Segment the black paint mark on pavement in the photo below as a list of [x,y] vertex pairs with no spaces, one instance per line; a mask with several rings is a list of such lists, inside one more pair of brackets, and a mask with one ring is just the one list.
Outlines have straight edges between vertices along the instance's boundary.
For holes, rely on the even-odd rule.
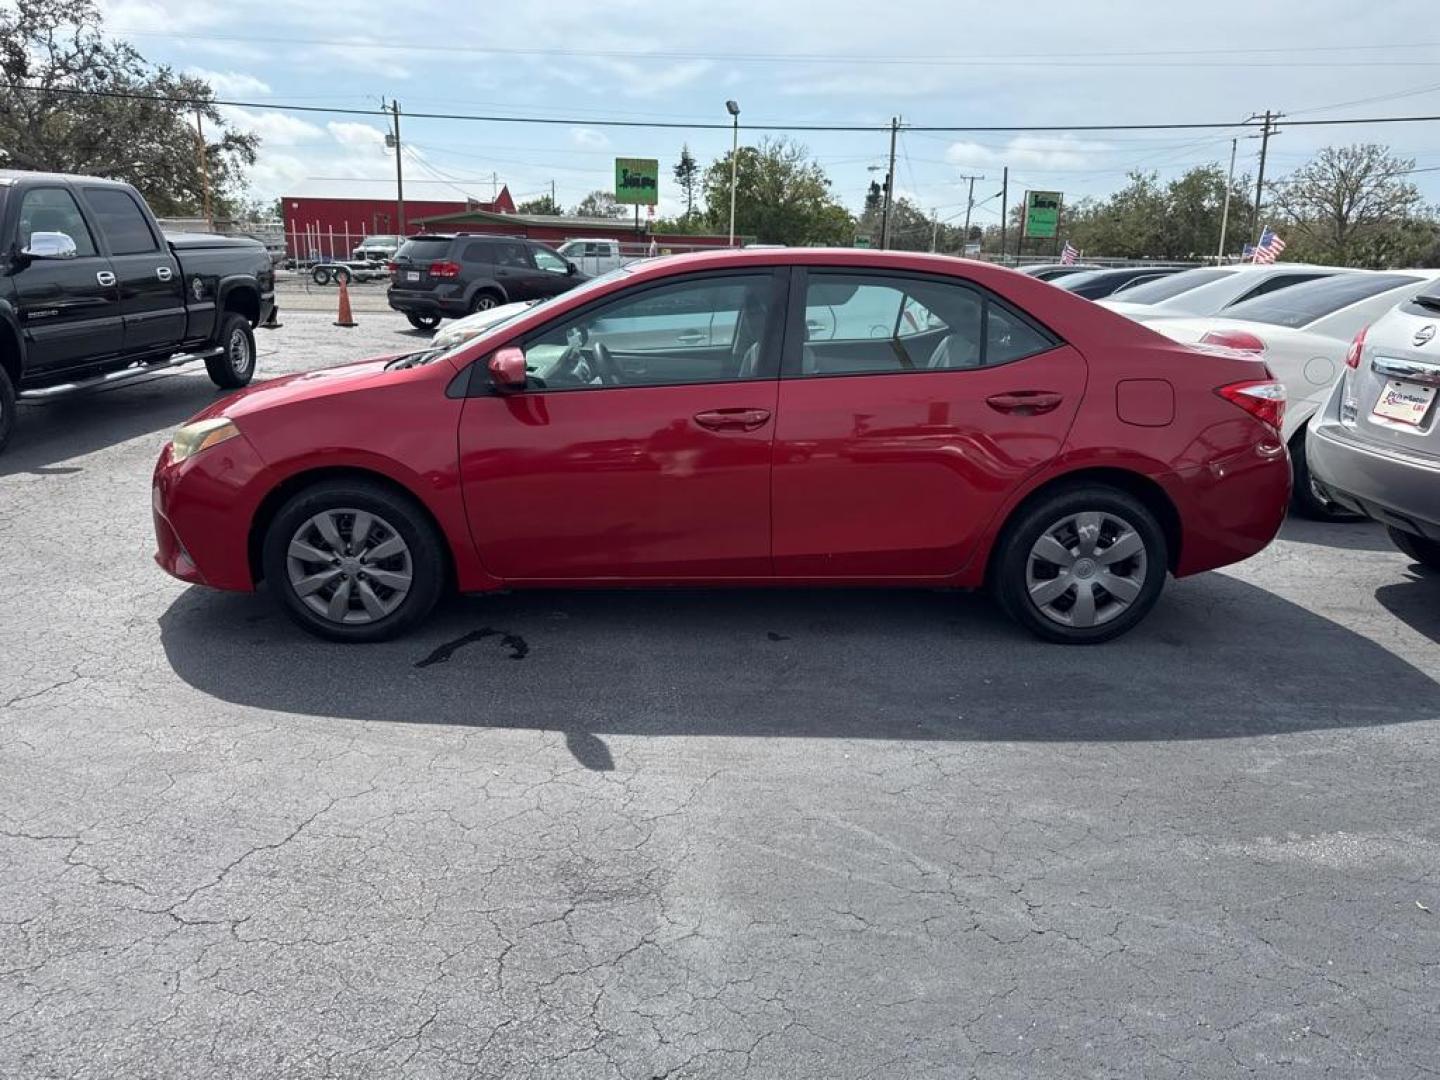
[[448,662],[460,648],[487,638],[500,636],[502,645],[511,649],[510,660],[523,660],[529,652],[528,643],[520,636],[485,627],[468,633],[452,641],[444,643],[437,647],[426,657],[414,664],[415,668],[423,668],[437,664]]
[[778,642],[790,640],[788,636],[779,634],[779,633],[770,630],[767,634],[767,639],[773,642]]

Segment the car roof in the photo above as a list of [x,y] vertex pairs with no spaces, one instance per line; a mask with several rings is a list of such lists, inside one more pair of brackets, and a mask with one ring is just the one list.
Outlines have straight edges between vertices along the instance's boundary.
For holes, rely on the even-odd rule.
[[128,186],[124,182],[97,176],[26,170],[0,169],[0,183],[8,184],[28,180],[53,183],[60,182],[80,182],[119,187]]

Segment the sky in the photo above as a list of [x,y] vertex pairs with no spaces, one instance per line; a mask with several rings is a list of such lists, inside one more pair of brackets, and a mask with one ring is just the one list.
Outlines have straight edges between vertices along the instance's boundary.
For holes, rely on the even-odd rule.
[[[1002,168],[1009,165],[1011,205],[1026,188],[1063,191],[1067,200],[1111,192],[1131,169],[1156,170],[1164,179],[1206,162],[1228,166],[1232,138],[1239,138],[1236,174],[1254,174],[1260,142],[1238,124],[1267,108],[1286,114],[1270,147],[1267,177],[1283,176],[1328,143],[1381,142],[1422,169],[1411,177],[1430,203],[1440,203],[1440,122],[1300,127],[1290,121],[1440,114],[1440,32],[1430,0],[1218,0],[1184,5],[1162,0],[1088,0],[1020,6],[952,0],[728,0],[724,5],[644,0],[531,0],[509,7],[386,0],[298,1],[263,7],[188,0],[101,0],[108,34],[129,40],[146,58],[207,77],[218,97],[255,104],[224,108],[229,120],[263,139],[251,180],[255,195],[394,195],[394,160],[381,115],[288,111],[283,105],[367,111],[397,99],[403,112],[505,115],[561,121],[542,125],[402,117],[407,197],[490,199],[497,179],[519,200],[551,191],[570,208],[592,189],[611,187],[615,156],[660,158],[662,216],[684,208],[669,172],[685,142],[703,165],[730,149],[726,99],[739,101],[742,144],[780,133],[753,130],[751,125],[836,124],[887,126],[894,115],[913,127],[1216,123],[1236,126],[1207,130],[953,133],[900,129],[895,188],[943,221],[963,221],[972,174],[977,224],[998,222]],[[890,133],[793,132],[825,169],[839,200],[858,212],[868,183],[885,170]],[[720,124],[721,130],[604,127],[605,120]]]

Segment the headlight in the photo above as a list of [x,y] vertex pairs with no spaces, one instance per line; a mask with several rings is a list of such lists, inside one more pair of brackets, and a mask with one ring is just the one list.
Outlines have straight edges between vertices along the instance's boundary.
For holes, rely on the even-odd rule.
[[181,426],[173,435],[171,445],[171,461],[177,464],[209,448],[241,434],[230,419],[222,417],[216,417]]

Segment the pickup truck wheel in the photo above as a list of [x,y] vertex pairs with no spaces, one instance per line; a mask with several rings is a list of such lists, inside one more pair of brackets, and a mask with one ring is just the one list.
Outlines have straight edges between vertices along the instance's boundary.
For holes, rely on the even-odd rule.
[[206,359],[207,370],[213,382],[222,389],[236,389],[247,385],[253,377],[256,367],[256,347],[252,329],[244,316],[233,312],[223,315],[218,341],[223,353]]
[[407,314],[407,319],[414,329],[425,331],[432,330],[438,327],[442,317],[434,314],[421,314],[412,312]]
[[16,393],[8,372],[0,365],[0,450],[4,449],[13,432],[16,419]]

